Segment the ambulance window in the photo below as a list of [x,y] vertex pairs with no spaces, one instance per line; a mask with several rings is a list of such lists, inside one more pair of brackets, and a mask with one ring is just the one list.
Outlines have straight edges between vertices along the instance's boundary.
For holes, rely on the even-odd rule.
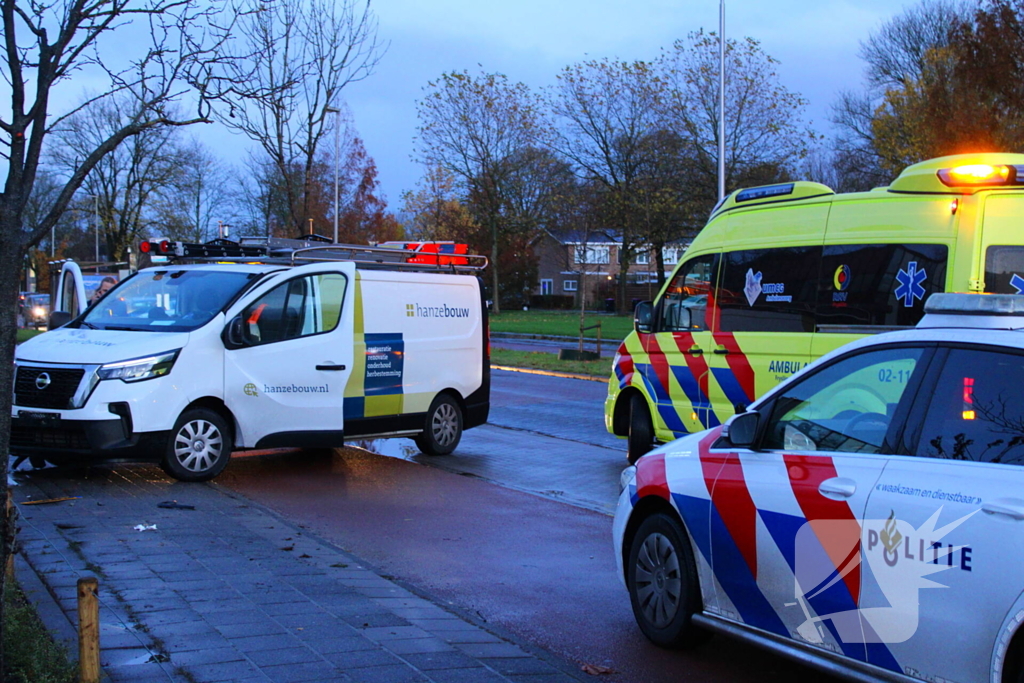
[[706,314],[708,298],[714,285],[718,255],[706,255],[689,260],[679,268],[662,298],[660,304],[658,331],[669,332],[707,330],[709,326]]
[[242,314],[244,336],[250,345],[271,343],[328,332],[336,328],[340,319],[347,281],[344,275],[337,273],[324,273],[290,280],[276,287],[246,308]]
[[946,275],[947,247],[943,245],[911,244],[876,244],[872,245],[831,245],[824,248],[816,314],[819,331],[829,331],[829,326],[869,325],[914,326],[923,316],[924,302],[931,293],[944,291]]
[[921,348],[889,348],[869,351],[842,359],[789,388],[774,401],[765,434],[764,448],[792,451],[828,451],[874,453],[890,453],[895,451],[886,440],[896,408],[902,399],[923,353]]
[[961,348],[950,351],[931,398],[916,449],[918,455],[924,457],[981,462],[1024,465],[1024,403],[1019,400],[1020,387],[1024,384],[1024,356],[1011,353]]
[[719,328],[724,331],[810,332],[814,330],[814,306],[821,255],[821,247],[807,246],[730,252],[724,259],[724,269],[718,290],[717,301],[720,314]]
[[985,289],[987,293],[1015,294],[1024,294],[1024,246],[991,246],[986,249]]

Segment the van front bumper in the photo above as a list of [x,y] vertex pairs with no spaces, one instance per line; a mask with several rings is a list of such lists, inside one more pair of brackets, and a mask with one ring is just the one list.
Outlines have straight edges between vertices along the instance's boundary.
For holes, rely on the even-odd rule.
[[124,460],[158,462],[162,459],[170,431],[132,433],[123,419],[103,420],[83,420],[43,419],[33,416],[13,416],[10,439],[10,451],[13,456],[40,456],[56,464],[96,460]]

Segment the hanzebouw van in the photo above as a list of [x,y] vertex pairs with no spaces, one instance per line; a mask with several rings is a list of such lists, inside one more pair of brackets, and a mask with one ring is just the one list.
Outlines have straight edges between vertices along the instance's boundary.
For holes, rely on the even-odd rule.
[[[913,326],[922,318],[925,300],[934,292],[1024,293],[1024,234],[1019,227],[1024,211],[1024,155],[992,153],[943,157],[910,166],[887,187],[859,193],[837,194],[820,183],[796,182],[740,190],[726,197],[716,208],[655,301],[637,305],[634,329],[617,351],[605,407],[605,425],[611,433],[628,439],[627,456],[631,463],[657,443],[716,426],[815,359],[862,335]],[[904,382],[907,378],[892,376],[891,382]]]
[[10,449],[13,455],[57,463],[110,459],[157,462],[173,477],[188,481],[208,480],[222,471],[235,449],[286,447],[336,447],[353,438],[411,437],[426,454],[448,454],[457,447],[463,430],[487,422],[490,383],[486,309],[477,272],[487,264],[485,257],[469,255],[459,265],[404,249],[359,247],[290,240],[238,244],[221,241],[204,245],[170,242],[142,243],[141,250],[170,258],[168,263],[138,271],[81,312],[83,289],[74,264],[65,264],[55,300],[78,307],[65,314],[65,325],[18,346]]

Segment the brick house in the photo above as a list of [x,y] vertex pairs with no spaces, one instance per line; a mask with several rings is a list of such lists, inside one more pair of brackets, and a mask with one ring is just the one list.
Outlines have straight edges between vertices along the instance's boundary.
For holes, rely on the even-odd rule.
[[[580,295],[585,296],[585,307],[593,309],[604,309],[607,298],[615,299],[620,271],[618,260],[621,239],[616,233],[609,231],[593,231],[586,233],[544,230],[533,245],[538,259],[538,282],[533,292],[533,305],[539,307],[578,307]],[[627,270],[627,299],[652,300],[658,291],[656,264],[653,250],[638,252]],[[664,251],[666,278],[670,276],[689,241],[665,247]]]

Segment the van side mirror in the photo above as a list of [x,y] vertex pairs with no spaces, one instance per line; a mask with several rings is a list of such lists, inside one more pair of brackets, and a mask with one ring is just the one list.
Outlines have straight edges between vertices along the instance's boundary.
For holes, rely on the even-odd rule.
[[755,410],[734,415],[728,419],[723,427],[722,436],[727,439],[734,447],[754,447],[756,439],[761,415]]
[[248,345],[245,337],[242,316],[239,315],[230,320],[223,332],[222,339],[226,347],[230,349],[241,348]]
[[64,326],[72,320],[72,317],[71,313],[64,311],[55,311],[50,314],[48,321],[48,330],[52,330]]
[[653,328],[653,303],[648,301],[638,303],[634,311],[634,329],[640,333],[650,333]]

